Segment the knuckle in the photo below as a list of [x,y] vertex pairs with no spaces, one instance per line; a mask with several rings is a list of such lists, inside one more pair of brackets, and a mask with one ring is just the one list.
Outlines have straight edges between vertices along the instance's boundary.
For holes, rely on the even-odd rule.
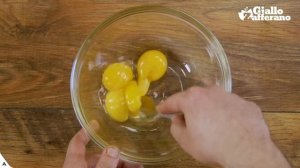
[[225,92],[224,88],[221,88],[223,87],[216,85],[214,85],[209,87],[208,86],[208,90],[214,92]]
[[190,88],[187,90],[187,96],[193,98],[200,96],[201,96],[206,93],[203,92],[205,92],[204,88],[198,87],[199,86],[194,86]]
[[248,102],[250,108],[255,112],[260,115],[262,115],[262,112],[259,106],[255,103],[250,101],[251,102]]
[[250,101],[249,103],[250,107],[256,110],[256,111],[260,111],[260,107],[255,103]]
[[202,88],[197,86],[193,86],[189,88],[188,91],[190,93],[200,92],[202,89]]

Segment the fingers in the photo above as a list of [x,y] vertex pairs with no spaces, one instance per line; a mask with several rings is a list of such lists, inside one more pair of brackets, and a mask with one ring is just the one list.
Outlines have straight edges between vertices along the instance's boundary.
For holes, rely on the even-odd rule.
[[[65,162],[73,162],[73,160],[82,161],[86,160],[85,159],[85,151],[86,151],[85,147],[88,143],[90,141],[90,137],[89,137],[87,132],[83,129],[82,129],[78,132],[77,132],[71,140],[69,144],[66,157]],[[97,121],[94,120],[90,122],[89,125],[92,128],[90,129],[97,130],[99,126],[99,125]]]
[[177,115],[173,116],[172,121],[171,127],[170,130],[172,135],[179,144],[183,143],[187,143],[185,142],[184,142],[183,138],[186,138],[184,134],[185,134],[186,130],[186,126],[185,122],[184,115],[180,114],[181,115]]
[[[86,146],[90,140],[90,138],[86,130],[85,129],[81,129],[78,133],[77,132],[71,140],[69,144],[68,151],[67,150],[67,155],[76,155],[85,156]],[[93,130],[97,130],[99,127],[99,125],[97,121],[93,120],[89,123],[90,128]]]
[[81,145],[85,147],[90,140],[90,136],[89,138],[87,131],[86,133],[86,130],[82,129],[76,134],[75,135],[72,139],[70,143],[76,144],[77,145]]
[[179,144],[184,144],[184,142],[183,138],[185,137],[186,127],[185,119],[183,114],[181,113],[186,113],[185,107],[184,106],[184,102],[185,104],[188,94],[187,96],[187,91],[185,91],[183,92],[177,93],[171,96],[163,102],[160,103],[157,107],[157,111],[167,114],[170,113],[177,113],[179,114],[175,114],[172,118],[172,122],[170,130],[172,135]]
[[84,157],[85,155],[86,148],[85,147],[90,140],[90,138],[87,133],[84,129],[82,129],[77,133],[76,133],[74,137],[71,140],[69,144],[68,150],[67,152],[67,156],[71,157],[80,156]]
[[185,96],[185,92],[179,92],[181,93],[177,93],[171,96],[164,101],[163,101],[156,107],[158,112],[165,113],[177,113],[184,112],[183,107],[183,103]]
[[116,168],[118,165],[120,159],[119,158],[119,150],[115,147],[107,147],[107,149],[106,147],[102,153],[101,157],[98,162],[96,166],[96,168]]
[[[90,139],[84,129],[81,129],[71,140],[69,144],[67,152],[66,157],[63,168],[72,167],[82,167],[85,163],[85,155],[86,151],[85,146],[89,141]],[[74,162],[75,160],[76,162],[76,163]]]
[[176,114],[178,115],[174,115],[172,119],[172,125],[173,125],[179,128],[185,128],[186,127],[185,118],[183,114]]
[[99,160],[101,156],[100,154],[94,154],[94,155],[87,157],[87,164],[89,168],[91,168],[95,167]]

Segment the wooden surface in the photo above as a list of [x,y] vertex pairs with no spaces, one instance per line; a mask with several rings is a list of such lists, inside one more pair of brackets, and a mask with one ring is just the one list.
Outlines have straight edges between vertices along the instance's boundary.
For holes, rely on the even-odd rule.
[[[77,121],[72,108],[69,89],[69,82],[71,66],[76,53],[84,39],[91,31],[96,26],[107,17],[120,10],[130,7],[149,3],[151,1],[135,0],[71,0],[17,0],[0,0],[0,151],[13,167],[60,167],[63,162],[68,141],[80,127]],[[194,16],[211,29],[221,42],[227,54],[232,71],[233,83],[233,91],[241,96],[257,103],[263,110],[274,140],[294,167],[300,167],[300,26],[300,1],[260,1],[256,0],[242,1],[199,1],[195,0],[185,1],[163,1],[153,0],[151,4],[160,4],[182,10]],[[266,22],[240,21],[237,12],[247,6],[255,6],[257,5],[275,5],[284,9],[284,14],[291,15],[292,20],[288,22]],[[155,167],[205,167],[195,161],[188,156],[184,155],[181,159],[169,164]],[[88,147],[91,152],[100,150],[93,144]]]

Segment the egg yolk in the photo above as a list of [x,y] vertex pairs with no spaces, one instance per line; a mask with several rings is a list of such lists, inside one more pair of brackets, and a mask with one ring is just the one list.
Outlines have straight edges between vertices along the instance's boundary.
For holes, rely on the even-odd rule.
[[155,114],[156,110],[155,108],[156,106],[154,101],[151,97],[147,96],[143,96],[141,100],[142,100],[142,108],[145,110],[143,110],[145,114],[150,115]]
[[105,70],[102,77],[102,82],[105,88],[110,91],[115,90],[121,89],[121,88],[125,87],[128,83],[130,81],[133,79],[133,75],[132,68],[129,66],[122,63],[116,63],[109,65]]
[[137,65],[138,77],[141,78],[145,78],[149,80],[150,82],[155,81],[161,78],[165,73],[167,69],[167,60],[165,55],[161,52],[157,50],[149,50],[142,54],[142,55],[139,59]]
[[155,114],[155,104],[152,98],[145,96],[149,89],[150,83],[159,79],[166,73],[167,67],[167,59],[165,55],[161,52],[157,50],[149,50],[142,54],[138,61],[137,66],[137,71],[138,75],[137,80],[133,80],[134,77],[132,68],[129,66],[122,63],[114,63],[108,66],[104,71],[102,78],[102,82],[104,86],[108,91],[105,98],[105,106],[106,110],[110,117],[116,121],[123,122],[127,120],[129,115],[134,116],[139,115],[141,108],[146,109],[146,114]]
[[117,121],[122,122],[126,121],[128,118],[128,111],[129,111],[127,106],[123,90],[118,90],[116,91],[110,91],[106,94],[105,103],[105,107],[107,112],[111,118]]
[[138,81],[138,88],[141,95],[142,96],[146,95],[149,89],[150,85],[150,81],[146,78],[139,78]]
[[141,94],[140,92],[136,81],[131,81],[127,86],[125,90],[125,97],[127,105],[131,115],[135,116],[139,114],[139,109],[140,109],[142,104],[141,101]]

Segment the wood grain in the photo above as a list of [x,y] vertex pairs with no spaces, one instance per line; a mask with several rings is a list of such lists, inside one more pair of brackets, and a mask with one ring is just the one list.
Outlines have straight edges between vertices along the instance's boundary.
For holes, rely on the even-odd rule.
[[[65,0],[57,1],[11,1],[0,1],[0,38],[0,107],[4,108],[19,107],[44,107],[71,108],[69,85],[70,69],[77,50],[89,32],[108,16],[127,7],[150,3],[146,1],[89,1],[77,0],[71,3]],[[298,101],[300,97],[300,61],[299,57],[300,51],[299,40],[299,13],[300,1],[280,1],[272,3],[268,1],[253,1],[238,3],[227,1],[191,1],[187,2],[173,1],[155,1],[151,3],[163,5],[186,11],[197,18],[213,31],[222,43],[228,56],[232,71],[233,81],[233,91],[244,97],[257,103],[266,111],[300,111],[300,105]],[[277,5],[284,9],[285,13],[291,15],[293,19],[289,22],[265,22],[239,21],[237,12],[247,6],[252,6],[256,4]]]
[[[42,167],[48,168],[53,167],[59,167],[63,163],[67,146],[70,139],[80,128],[72,109],[4,109],[0,110],[0,130],[1,134],[0,139],[0,151],[13,167],[31,167],[35,168]],[[265,113],[265,117],[270,127],[271,135],[273,139],[294,167],[300,167],[300,113]],[[176,168],[187,167],[205,167],[194,160],[185,154],[181,153],[180,159],[172,161],[173,162],[164,165],[154,166],[157,167],[172,167]],[[94,143],[90,143],[88,147],[88,152],[99,152],[100,150]]]

